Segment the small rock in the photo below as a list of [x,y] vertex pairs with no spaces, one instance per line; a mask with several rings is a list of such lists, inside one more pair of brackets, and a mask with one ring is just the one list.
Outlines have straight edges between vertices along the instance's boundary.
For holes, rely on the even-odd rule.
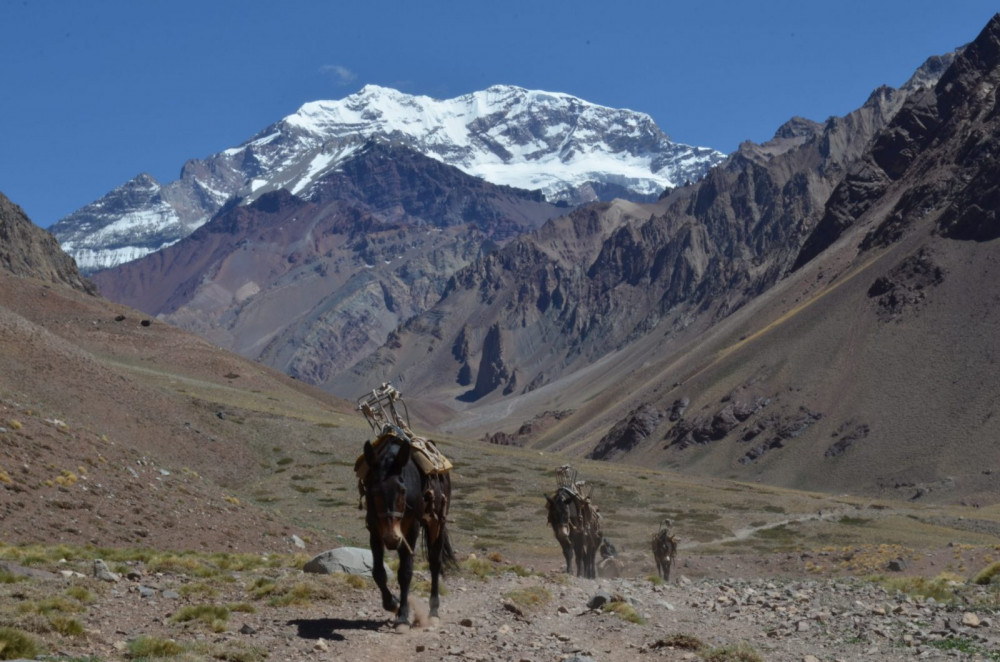
[[314,650],[317,650],[323,652],[329,652],[329,645],[323,638],[319,638],[314,646]]
[[813,655],[809,654],[804,656],[802,662],[820,662],[819,658]]
[[473,627],[474,623],[472,619],[470,618],[464,618],[460,620],[460,625],[464,627]]
[[971,627],[975,628],[980,626],[981,622],[978,616],[971,612],[967,612],[963,614],[961,624],[967,627]]
[[304,549],[306,548],[306,543],[300,538],[296,535],[293,534],[291,537],[293,543],[297,548]]
[[110,582],[118,582],[122,579],[118,574],[112,572],[104,561],[100,559],[95,559],[93,566],[93,573],[94,577],[100,580]]
[[248,624],[244,623],[239,630],[240,634],[249,635],[256,634],[257,630]]

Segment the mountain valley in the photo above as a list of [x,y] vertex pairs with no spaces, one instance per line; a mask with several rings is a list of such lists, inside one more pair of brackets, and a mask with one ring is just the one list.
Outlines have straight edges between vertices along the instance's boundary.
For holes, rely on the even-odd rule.
[[[995,660],[1000,638],[1000,457],[997,453],[1000,260],[997,183],[1000,136],[1000,14],[964,49],[928,61],[901,89],[879,88],[857,111],[821,122],[793,117],[764,144],[745,143],[727,158],[700,151],[703,167],[667,184],[650,174],[646,193],[622,194],[622,177],[529,187],[478,178],[468,150],[466,169],[427,153],[429,137],[336,134],[367,100],[403,99],[371,86],[338,109],[312,103],[240,147],[186,166],[179,181],[164,187],[142,176],[76,218],[79,231],[100,236],[104,220],[141,217],[148,243],[113,240],[100,249],[136,259],[92,272],[0,193],[0,657],[64,660],[225,659],[608,660]],[[454,464],[448,527],[460,562],[445,575],[441,623],[426,620],[427,567],[417,563],[413,630],[391,628],[371,578],[303,572],[304,562],[328,549],[369,545],[353,467],[371,431],[355,400],[383,381],[401,389],[414,430],[431,437]],[[577,471],[618,554],[597,580],[570,576],[546,518],[545,500],[567,463]],[[537,147],[546,166],[557,153],[494,113],[475,135],[496,137],[493,154]],[[657,578],[649,539],[668,520],[680,541],[670,581]],[[638,114],[618,114],[619,127],[644,129],[641,149],[612,140],[620,153],[636,154],[667,139]],[[491,88],[483,93],[540,102],[521,88]],[[592,134],[603,112],[580,106]],[[385,127],[399,118],[380,105]]]

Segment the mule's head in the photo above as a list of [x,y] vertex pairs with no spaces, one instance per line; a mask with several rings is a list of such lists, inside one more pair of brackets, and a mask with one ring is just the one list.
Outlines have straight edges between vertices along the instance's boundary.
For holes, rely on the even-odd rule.
[[402,522],[406,514],[407,506],[407,490],[402,471],[410,458],[410,445],[405,443],[394,444],[395,452],[390,448],[385,449],[380,458],[370,442],[365,442],[364,453],[369,470],[365,480],[365,487],[368,528],[377,535],[387,549],[396,550],[404,540]]
[[568,504],[563,500],[546,494],[547,521],[552,528],[557,538],[564,539],[568,539],[570,534],[570,514]]

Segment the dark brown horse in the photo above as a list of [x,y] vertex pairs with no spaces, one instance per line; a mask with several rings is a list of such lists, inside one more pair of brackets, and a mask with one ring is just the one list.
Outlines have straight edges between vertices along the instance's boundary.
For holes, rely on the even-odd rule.
[[652,540],[652,551],[659,575],[664,581],[668,581],[672,564],[676,557],[677,547],[677,541],[671,532],[669,526],[665,525],[655,534]]
[[[368,468],[363,480],[367,513],[366,520],[373,557],[373,577],[381,593],[383,608],[396,613],[396,627],[408,626],[409,620],[408,592],[413,573],[414,549],[422,527],[431,574],[430,618],[437,619],[439,606],[439,579],[444,565],[457,563],[445,526],[451,490],[449,473],[424,475],[413,460],[410,443],[401,437],[390,437],[382,440],[377,451],[369,441],[364,444],[364,457]],[[399,556],[397,578],[400,592],[397,598],[387,587],[387,575],[383,561],[386,549],[397,551]]]
[[599,516],[596,509],[589,500],[574,490],[561,486],[552,497],[546,493],[547,519],[562,549],[566,563],[566,572],[571,574],[575,557],[577,576],[596,578],[596,556],[603,538],[601,531]]

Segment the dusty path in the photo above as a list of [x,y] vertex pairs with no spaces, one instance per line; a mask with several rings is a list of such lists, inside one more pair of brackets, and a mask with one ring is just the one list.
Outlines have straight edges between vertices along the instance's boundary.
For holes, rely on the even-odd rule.
[[[736,577],[689,580],[678,572],[670,585],[657,585],[643,577],[590,580],[567,576],[553,568],[527,575],[497,568],[498,574],[482,578],[466,569],[445,579],[440,624],[426,625],[426,597],[415,601],[416,623],[405,633],[391,628],[373,585],[336,576],[307,575],[291,568],[262,573],[232,573],[227,581],[207,582],[197,577],[170,573],[144,573],[138,565],[132,577],[112,584],[91,577],[35,579],[0,586],[0,603],[15,609],[19,604],[64,594],[69,584],[87,587],[95,599],[79,617],[86,634],[54,639],[61,656],[129,660],[137,641],[174,641],[186,651],[182,660],[221,659],[244,661],[370,660],[547,662],[561,660],[609,662],[700,659],[693,647],[752,650],[764,660],[800,662],[812,654],[818,660],[995,660],[1000,646],[999,615],[995,598],[992,607],[974,607],[975,601],[991,599],[987,587],[967,588],[963,598],[971,603],[960,608],[889,593],[876,584],[847,579],[741,579]],[[194,619],[179,621],[177,616],[204,605],[229,608],[228,618],[210,624]],[[418,572],[417,589],[426,578]],[[274,590],[260,591],[272,581]],[[298,596],[287,605],[283,597]]]

